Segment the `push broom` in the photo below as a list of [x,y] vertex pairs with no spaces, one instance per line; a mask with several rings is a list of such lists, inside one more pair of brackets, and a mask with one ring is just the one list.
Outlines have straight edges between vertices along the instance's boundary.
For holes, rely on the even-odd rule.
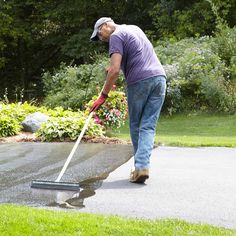
[[32,180],[31,184],[31,188],[50,189],[58,190],[62,190],[79,191],[80,187],[79,183],[61,182],[60,181],[66,170],[77,148],[88,126],[90,120],[93,115],[94,112],[91,112],[89,116],[86,121],[82,130],[67,159],[60,173],[55,181],[36,180]]

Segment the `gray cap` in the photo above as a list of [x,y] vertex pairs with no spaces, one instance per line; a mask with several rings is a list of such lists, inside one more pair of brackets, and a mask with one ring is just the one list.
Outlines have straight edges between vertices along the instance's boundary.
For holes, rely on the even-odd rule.
[[90,40],[95,41],[99,40],[98,36],[97,35],[99,27],[103,24],[107,22],[111,22],[109,21],[115,22],[109,17],[103,17],[99,19],[98,19],[95,24],[94,26],[94,30],[90,38]]

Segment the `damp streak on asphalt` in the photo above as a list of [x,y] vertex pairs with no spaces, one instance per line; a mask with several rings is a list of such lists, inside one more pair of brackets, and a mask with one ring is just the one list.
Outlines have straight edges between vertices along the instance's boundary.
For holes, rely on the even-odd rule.
[[101,186],[104,179],[114,170],[129,160],[132,155],[132,148],[130,145],[118,144],[80,144],[75,153],[61,181],[66,182],[71,182],[80,183],[80,191],[76,192],[70,191],[39,189],[34,189],[30,187],[32,179],[36,179],[50,181],[54,181],[59,174],[70,152],[73,147],[73,143],[29,143],[20,143],[0,144],[0,203],[13,203],[33,206],[48,207],[73,208],[80,208],[84,207],[84,199],[91,197],[96,194],[96,190]]

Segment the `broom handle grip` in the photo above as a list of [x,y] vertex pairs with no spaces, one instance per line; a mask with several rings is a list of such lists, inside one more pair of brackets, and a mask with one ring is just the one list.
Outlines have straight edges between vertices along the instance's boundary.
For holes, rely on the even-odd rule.
[[76,142],[67,159],[59,175],[55,181],[55,182],[59,182],[61,179],[71,160],[81,140],[85,132],[88,127],[89,123],[90,120],[93,115],[94,112],[91,112],[85,123],[85,124]]

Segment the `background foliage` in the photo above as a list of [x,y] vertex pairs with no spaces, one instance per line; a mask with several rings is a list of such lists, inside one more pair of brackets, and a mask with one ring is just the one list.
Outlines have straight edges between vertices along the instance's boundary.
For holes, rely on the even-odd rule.
[[[58,68],[61,62],[78,64],[90,63],[94,61],[94,55],[98,53],[106,51],[106,47],[100,43],[96,44],[89,42],[89,37],[92,31],[95,20],[102,16],[110,16],[118,23],[135,24],[140,26],[150,37],[154,41],[165,38],[181,39],[186,37],[211,35],[215,32],[217,24],[217,19],[222,18],[231,27],[235,26],[236,18],[236,2],[232,0],[219,1],[221,0],[203,0],[179,1],[175,0],[143,1],[145,0],[131,1],[123,0],[119,1],[97,0],[78,0],[74,1],[68,0],[55,1],[47,0],[40,1],[32,0],[23,1],[17,0],[0,0],[0,63],[1,93],[7,86],[10,91],[14,91],[16,87],[24,88],[25,97],[30,97],[32,93],[34,95],[42,96],[42,89],[41,76],[42,70],[51,70],[56,67]],[[215,11],[211,11],[213,3]]]
[[[8,104],[0,103],[0,137],[12,136],[19,133],[23,129],[21,123],[25,118],[28,114],[36,112],[36,111],[41,112],[49,116],[49,120],[43,124],[37,132],[37,134],[43,141],[64,140],[68,138],[72,140],[76,139],[79,135],[84,125],[85,121],[88,116],[88,112],[65,110],[61,107],[57,107],[53,109],[49,109],[43,106],[39,107],[32,104],[26,103],[28,102],[22,103],[14,103]],[[89,124],[88,130],[86,132],[87,135],[92,136],[101,136],[105,133],[103,127],[98,124],[92,119]]]
[[[155,48],[156,53],[164,65],[167,75],[167,94],[163,109],[170,114],[177,112],[190,111],[203,111],[226,112],[234,113],[236,110],[236,79],[235,62],[234,64],[236,49],[236,28],[231,28],[223,26],[218,31],[215,36],[205,36],[197,38],[187,38],[177,41],[167,40],[163,41],[159,41],[159,43]],[[104,82],[104,69],[108,63],[108,58],[102,55],[100,59],[93,64],[85,64],[78,66],[71,66],[61,65],[60,69],[52,73],[46,72],[43,77],[45,92],[45,105],[52,107],[61,106],[66,109],[70,108],[75,110],[79,108],[83,109],[85,105],[94,95],[98,95]],[[111,109],[115,108],[120,109],[120,104],[124,104],[117,99],[115,106],[111,107],[106,103],[98,113],[100,117],[97,119],[102,119],[101,124],[105,122],[106,113],[109,113]],[[122,90],[123,82],[124,78],[121,74],[117,87]],[[112,127],[112,122],[108,122]]]
[[31,0],[22,1],[18,0],[0,0],[0,96],[2,100],[7,87],[9,101],[13,101],[22,94],[25,100],[36,98],[40,101],[44,100],[44,104],[53,107],[61,106],[65,108],[70,107],[74,109],[83,108],[85,103],[91,99],[93,94],[97,94],[103,81],[104,75],[97,66],[99,57],[103,64],[107,64],[104,54],[107,50],[107,45],[100,43],[90,43],[89,38],[93,29],[94,22],[101,16],[110,16],[119,24],[136,24],[143,29],[156,47],[157,54],[166,66],[169,76],[167,97],[165,108],[169,113],[186,110],[190,108],[196,109],[235,112],[235,107],[236,45],[235,29],[236,17],[236,2],[232,0],[192,0],[188,1],[178,0],[155,0],[146,1],[142,0],[132,1],[123,0],[119,1],[97,0],[65,0],[57,1],[45,0],[41,1]]
[[236,41],[236,28],[222,27],[213,38],[208,36],[197,38],[191,38],[183,39],[177,42],[169,42],[165,41],[159,44],[155,49],[157,54],[165,65],[165,67],[168,77],[167,95],[165,105],[165,109],[171,114],[175,112],[197,110],[205,111],[226,112],[234,113],[236,110],[236,92],[235,88],[236,84],[235,69],[235,64],[231,62],[235,60]]
[[59,105],[65,108],[82,109],[86,102],[88,102],[94,94],[99,94],[100,85],[104,82],[105,76],[105,71],[103,66],[89,64],[77,66],[67,66],[63,63],[58,70],[51,74],[48,72],[44,73],[43,77],[45,96],[44,104],[51,107],[55,107]]

